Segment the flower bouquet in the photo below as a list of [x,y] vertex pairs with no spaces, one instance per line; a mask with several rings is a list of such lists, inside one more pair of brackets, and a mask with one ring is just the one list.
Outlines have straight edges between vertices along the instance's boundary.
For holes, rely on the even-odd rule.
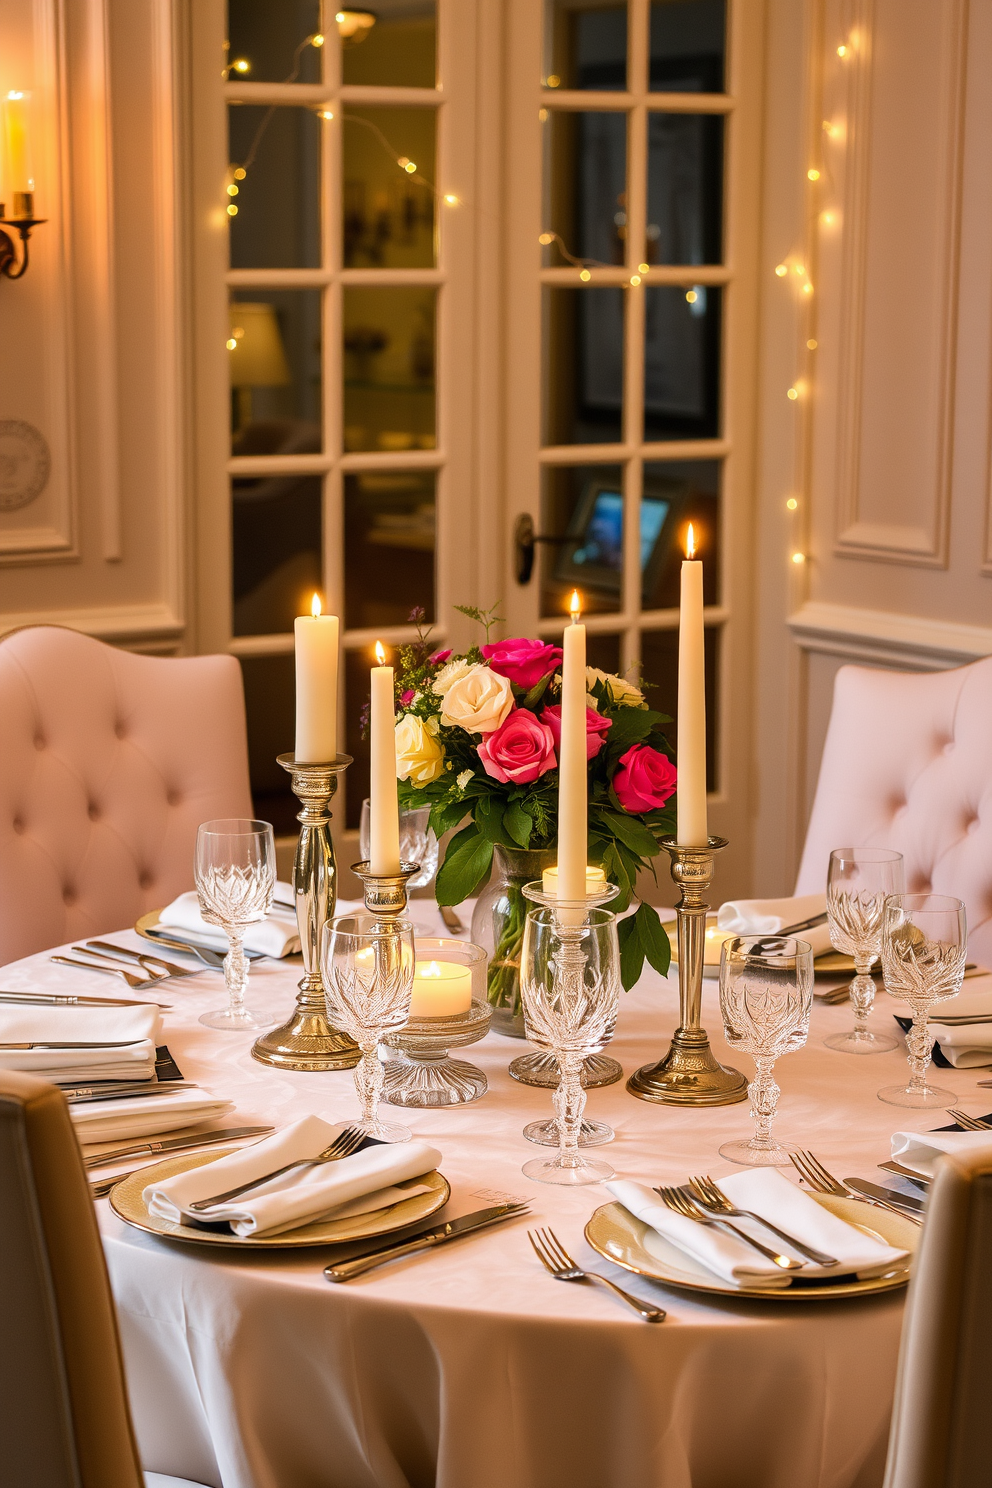
[[[561,732],[561,647],[521,637],[488,644],[494,614],[458,607],[486,626],[487,643],[458,656],[449,650],[432,650],[429,635],[421,631],[417,642],[401,648],[397,680],[396,756],[402,806],[430,809],[430,823],[437,836],[461,826],[450,841],[435,883],[438,905],[456,905],[475,894],[489,875],[495,849],[554,849],[557,842],[558,760]],[[587,667],[587,754],[589,765],[588,856],[621,891],[614,907],[621,912],[629,906],[639,870],[652,866],[663,836],[674,832],[676,772],[662,728],[671,719],[649,708],[640,689],[622,678]],[[671,944],[655,910],[643,903],[620,923],[622,981],[628,990],[638,979],[645,959],[663,975],[669,968]],[[489,969],[489,1000],[493,1005],[519,1012],[519,956],[526,906],[517,887],[515,911],[504,918]]]

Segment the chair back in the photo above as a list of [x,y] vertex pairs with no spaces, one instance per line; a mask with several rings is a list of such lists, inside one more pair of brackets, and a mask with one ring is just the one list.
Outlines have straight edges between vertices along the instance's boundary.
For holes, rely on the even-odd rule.
[[907,1300],[884,1488],[974,1488],[992,1481],[988,1437],[988,1393],[992,1359],[992,1140],[965,1156],[944,1157],[939,1165]]
[[885,846],[904,854],[907,892],[932,892],[959,897],[967,907],[970,958],[992,969],[992,657],[965,667],[936,673],[913,674],[846,666],[836,676],[833,706],[795,893],[804,894],[824,890],[830,850],[846,846]]
[[0,1480],[20,1488],[141,1488],[142,1479],[127,1405],[124,1374],[111,1291],[86,1174],[63,1095],[56,1087],[35,1077],[0,1071],[0,1399],[4,1424],[0,1461]]
[[156,658],[123,651],[69,629],[43,625],[12,632],[0,642],[0,965],[52,945],[117,929],[193,887],[193,853],[198,823],[211,817],[251,816],[243,690],[239,665],[233,657]]

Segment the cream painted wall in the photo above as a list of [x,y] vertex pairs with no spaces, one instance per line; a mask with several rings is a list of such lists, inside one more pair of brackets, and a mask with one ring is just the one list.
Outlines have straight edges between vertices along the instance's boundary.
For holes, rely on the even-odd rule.
[[912,671],[945,668],[992,653],[992,587],[989,442],[992,390],[992,207],[987,168],[992,141],[992,95],[986,63],[992,41],[992,8],[987,0],[804,0],[770,0],[767,40],[768,89],[764,220],[759,602],[754,881],[758,893],[791,888],[815,782],[836,671],[845,660]]

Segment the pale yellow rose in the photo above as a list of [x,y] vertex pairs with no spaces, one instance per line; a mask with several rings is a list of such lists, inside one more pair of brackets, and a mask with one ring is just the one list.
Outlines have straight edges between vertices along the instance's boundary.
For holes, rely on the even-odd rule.
[[[586,667],[586,687],[591,689],[596,682],[604,684],[609,698],[613,705],[643,708],[647,707],[641,690],[633,684],[616,675],[607,673],[597,668]],[[588,699],[589,705],[595,708],[597,704],[590,692]]]
[[442,668],[434,679],[432,686],[434,692],[443,697],[454,683],[469,674],[473,669],[473,664],[464,659],[456,659],[449,662]]
[[447,687],[441,711],[441,720],[445,725],[461,727],[472,733],[490,733],[499,727],[513,708],[514,700],[510,682],[484,665],[476,664]]
[[396,724],[395,733],[396,763],[397,775],[399,779],[412,781],[415,785],[425,785],[437,780],[444,770],[444,751],[439,741],[425,725],[424,719],[412,714],[404,714]]

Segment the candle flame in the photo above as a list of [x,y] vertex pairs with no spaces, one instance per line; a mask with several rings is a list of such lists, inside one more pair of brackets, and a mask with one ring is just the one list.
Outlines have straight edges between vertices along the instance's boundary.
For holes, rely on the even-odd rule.
[[440,969],[437,962],[431,961],[427,966],[418,968],[421,977],[440,978]]
[[375,652],[378,664],[381,666],[385,664],[385,651],[381,642],[377,641],[375,644]]
[[570,612],[573,624],[578,621],[581,611],[581,601],[577,590],[573,590],[569,607]]
[[315,592],[313,595],[311,605],[311,615],[315,618],[320,616],[322,611],[321,606],[321,602],[319,594]]
[[694,559],[696,548],[695,537],[692,524],[689,523],[686,542],[686,557],[690,560]]

